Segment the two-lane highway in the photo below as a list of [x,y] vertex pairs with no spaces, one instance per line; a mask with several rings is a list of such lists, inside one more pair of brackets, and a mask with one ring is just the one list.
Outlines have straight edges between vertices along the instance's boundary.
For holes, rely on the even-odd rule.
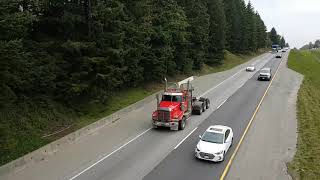
[[[146,179],[154,179],[155,174],[161,173],[160,178],[164,177],[173,178],[171,171],[178,175],[185,170],[176,167],[177,164],[185,164],[188,158],[194,160],[193,155],[194,145],[191,139],[195,141],[195,133],[198,137],[200,131],[207,126],[210,119],[217,123],[216,118],[212,119],[213,116],[218,117],[222,117],[219,112],[224,109],[229,109],[227,113],[235,115],[227,117],[230,119],[219,118],[221,123],[232,121],[234,117],[242,116],[243,117],[250,116],[251,112],[241,110],[237,106],[247,106],[248,102],[253,109],[269,82],[256,82],[256,72],[246,72],[242,69],[216,86],[211,88],[207,91],[202,93],[211,99],[212,107],[200,116],[192,116],[185,130],[176,132],[163,129],[159,130],[151,129],[142,133],[124,146],[117,149],[113,152],[102,157],[91,165],[86,168],[77,170],[72,176],[66,176],[66,179],[108,179],[112,180],[141,179],[146,175]],[[251,92],[247,92],[246,97],[251,95],[254,100],[248,99],[245,101],[242,99],[234,101],[240,103],[229,107],[224,106],[231,101],[230,97],[243,85],[247,86],[248,80],[254,82],[249,88]],[[270,54],[258,60],[255,63],[258,69],[262,68],[267,63],[275,69],[280,62],[272,57],[275,56]],[[238,135],[245,127],[245,122],[239,124],[239,130],[234,129]],[[163,165],[173,168],[170,170],[162,169]],[[205,163],[208,168],[212,166]],[[190,143],[191,147],[185,146]],[[182,162],[179,158],[184,159]],[[193,162],[199,163],[197,160]],[[180,178],[186,177],[182,175]],[[221,163],[221,169],[223,168]],[[218,116],[214,114],[219,114]],[[179,153],[181,151],[184,153]]]
[[[233,152],[245,130],[256,109],[267,89],[269,85],[270,81],[257,81],[258,73],[257,73],[249,80],[216,111],[212,114],[202,123],[196,129],[179,147],[175,149],[155,168],[146,176],[145,175],[144,180],[177,179],[191,180],[198,179],[205,180],[220,179],[221,176]],[[194,150],[196,145],[199,140],[199,136],[211,125],[217,125],[215,124],[230,126],[234,132],[234,143],[231,149],[230,149],[224,162],[218,163],[212,163],[196,159],[194,155]],[[280,59],[274,59],[265,65],[265,67],[270,67],[274,74],[279,66],[281,61]]]

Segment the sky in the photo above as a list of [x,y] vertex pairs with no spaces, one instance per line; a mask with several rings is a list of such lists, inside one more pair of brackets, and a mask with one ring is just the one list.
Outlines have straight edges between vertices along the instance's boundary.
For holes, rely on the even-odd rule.
[[[320,0],[251,0],[251,2],[256,10],[257,10],[264,21],[269,32],[273,26],[280,35],[284,36],[287,41],[291,47],[295,47],[299,48],[306,44],[310,42],[315,42],[315,40],[320,39]],[[247,2],[250,0],[244,0]]]

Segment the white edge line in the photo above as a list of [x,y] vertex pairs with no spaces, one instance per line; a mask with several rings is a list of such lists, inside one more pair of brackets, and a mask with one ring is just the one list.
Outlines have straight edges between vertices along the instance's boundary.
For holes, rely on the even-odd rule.
[[199,127],[197,127],[189,133],[178,145],[176,145],[174,149],[177,149],[189,136]]
[[[126,146],[130,143],[138,138],[153,128],[150,128],[148,129],[134,138],[128,142],[124,144],[117,149],[112,152],[109,154],[105,156],[96,162],[80,172],[68,180],[73,180],[82,174],[96,165],[121,149]],[[216,86],[210,89],[201,95],[202,96],[206,95],[208,93],[218,87],[225,82],[232,78],[244,70],[242,69],[230,77],[226,79],[220,83]],[[187,135],[174,149],[177,149],[192,133],[199,127],[197,127]]]
[[227,100],[227,99],[223,101],[217,108],[218,110]]
[[[120,147],[109,154],[105,156],[90,166],[80,172],[68,180],[73,180],[82,174],[96,165],[121,149],[126,146],[133,141],[137,139],[144,134],[152,129],[153,128],[150,128],[148,129],[126,143],[121,146]],[[230,77],[226,79],[214,87],[208,90],[200,96],[204,96],[205,95],[211,91],[215,89],[225,82],[237,75],[244,70],[242,69]],[[177,149],[192,133],[199,127],[197,127],[187,135],[174,149]],[[225,100],[217,109],[224,104],[227,100]]]
[[151,130],[153,128],[150,128],[146,130],[137,136],[121,146],[109,154],[103,157],[99,160],[90,166],[80,172],[68,180],[73,180],[82,174],[96,165],[102,161],[109,157],[113,154],[120,150],[121,149],[126,146],[133,141],[137,139],[144,134]]
[[230,79],[234,77],[243,71],[243,69],[242,69],[230,77],[226,79],[214,87],[208,90],[204,93],[201,95],[199,96],[203,96],[207,94],[221,85]]

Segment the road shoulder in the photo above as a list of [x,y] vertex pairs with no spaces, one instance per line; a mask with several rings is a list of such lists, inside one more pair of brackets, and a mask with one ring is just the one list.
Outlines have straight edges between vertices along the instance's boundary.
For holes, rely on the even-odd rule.
[[[245,139],[238,152],[227,176],[227,180],[242,179],[255,179],[291,179],[287,172],[286,163],[290,161],[293,157],[296,149],[297,133],[296,103],[298,90],[303,79],[303,76],[287,68],[287,59],[281,64],[278,74],[273,83]],[[284,58],[287,58],[287,54]]]

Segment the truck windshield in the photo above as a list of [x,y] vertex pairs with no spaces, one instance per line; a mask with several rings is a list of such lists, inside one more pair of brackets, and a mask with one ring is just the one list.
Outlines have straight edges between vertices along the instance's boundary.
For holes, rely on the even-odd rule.
[[182,102],[182,96],[175,96],[167,95],[163,95],[162,100],[163,101],[178,102]]
[[259,72],[264,73],[269,73],[269,71],[267,70],[262,70]]

